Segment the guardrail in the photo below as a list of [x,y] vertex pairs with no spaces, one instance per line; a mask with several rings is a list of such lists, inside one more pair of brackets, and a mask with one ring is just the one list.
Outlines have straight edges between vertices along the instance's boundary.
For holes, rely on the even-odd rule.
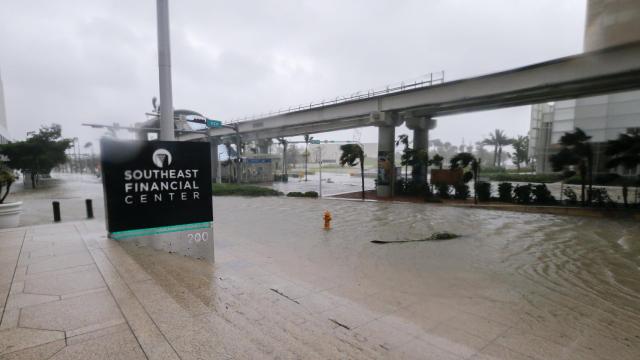
[[398,93],[403,91],[426,87],[444,83],[444,71],[430,73],[420,77],[423,80],[405,81],[388,85],[383,88],[377,89],[371,89],[364,91],[359,91],[346,96],[337,96],[335,99],[323,100],[319,102],[313,102],[283,109],[266,113],[261,113],[225,121],[225,124],[237,123],[247,121],[283,114],[309,110],[354,101],[371,98],[392,93]]

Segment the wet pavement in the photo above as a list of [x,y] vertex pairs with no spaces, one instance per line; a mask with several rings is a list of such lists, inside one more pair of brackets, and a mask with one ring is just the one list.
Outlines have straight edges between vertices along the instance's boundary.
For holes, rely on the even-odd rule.
[[[423,204],[404,204],[280,198],[215,197],[214,201],[216,264],[105,239],[102,220],[47,225],[0,231],[0,301],[7,299],[0,328],[0,358],[106,358],[306,358],[509,359],[635,359],[640,358],[640,223],[628,220],[598,219],[440,207]],[[437,231],[448,231],[463,235],[454,240],[378,245],[369,241],[421,239]],[[66,200],[80,200],[100,185],[76,185],[66,179],[67,189],[83,189]],[[322,214],[325,209],[333,213],[333,229],[322,230]],[[48,200],[30,199],[34,205]]]

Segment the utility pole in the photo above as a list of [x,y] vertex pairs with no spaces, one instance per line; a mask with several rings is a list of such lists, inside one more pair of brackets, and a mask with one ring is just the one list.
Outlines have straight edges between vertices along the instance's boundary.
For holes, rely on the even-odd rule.
[[172,99],[171,65],[170,44],[169,15],[169,7],[168,0],[157,0],[157,19],[158,53],[159,75],[160,105],[160,140],[165,141],[175,141],[174,126],[174,115]]
[[322,144],[319,144],[319,198],[323,197],[322,196]]

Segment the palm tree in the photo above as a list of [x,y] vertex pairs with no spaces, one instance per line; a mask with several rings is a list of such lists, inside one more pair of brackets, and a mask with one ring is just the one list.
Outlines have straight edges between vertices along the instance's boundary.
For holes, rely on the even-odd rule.
[[514,149],[512,156],[513,162],[516,165],[518,173],[520,170],[520,164],[524,162],[527,166],[529,162],[528,150],[529,144],[529,140],[528,136],[523,136],[519,135],[516,140],[514,138],[512,145]]
[[288,161],[287,154],[288,141],[283,137],[279,138],[278,137],[278,141],[283,147],[283,158],[282,156],[283,162],[283,175],[284,181],[288,181],[287,169],[287,165]]
[[591,204],[591,199],[593,176],[593,151],[589,140],[592,137],[587,135],[584,131],[577,127],[574,132],[566,132],[560,139],[561,150],[556,154],[550,156],[550,160],[554,171],[560,171],[570,166],[577,166],[581,181],[581,200],[584,207],[585,204],[585,185],[588,180],[589,185],[588,198],[587,202]]
[[[628,170],[636,170],[640,164],[640,128],[634,128],[632,129],[627,129],[626,134],[620,134],[618,139],[608,141],[605,153],[609,158],[605,166],[610,169],[620,166]],[[622,181],[623,191],[623,197],[625,206],[627,206],[627,193],[628,185],[627,181]]]
[[305,160],[304,167],[305,177],[305,181],[307,181],[307,173],[308,155],[309,155],[308,148],[309,142],[314,138],[312,137],[307,134],[304,135],[305,147],[305,151],[304,156]]
[[485,138],[482,142],[483,145],[494,146],[493,165],[494,166],[496,166],[497,161],[498,149],[498,143],[496,138],[494,134],[490,133],[488,138]]
[[512,144],[513,140],[507,137],[503,130],[495,129],[494,132],[489,134],[489,137],[483,140],[482,143],[486,145],[494,146],[494,166],[501,167],[502,159],[502,147],[507,146]]
[[395,143],[396,147],[400,145],[404,145],[403,154],[401,158],[401,165],[405,166],[405,182],[408,178],[409,153],[411,149],[409,147],[409,139],[408,135],[404,134],[400,134],[402,135],[399,135]]
[[355,166],[359,164],[361,172],[362,192],[362,200],[365,200],[364,173],[364,163],[365,155],[362,146],[358,144],[345,144],[340,147],[342,153],[339,160],[340,165],[343,167],[347,165],[351,167]]

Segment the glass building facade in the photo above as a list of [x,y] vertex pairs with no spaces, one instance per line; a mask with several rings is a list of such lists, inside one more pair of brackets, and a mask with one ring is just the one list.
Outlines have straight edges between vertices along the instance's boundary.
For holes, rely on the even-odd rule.
[[[563,134],[579,128],[589,135],[594,148],[595,173],[609,172],[605,167],[606,157],[604,153],[606,141],[615,139],[630,128],[640,128],[640,91],[631,91],[545,104],[537,104],[532,106],[530,133],[530,153],[536,163],[536,172],[547,173],[552,171],[548,157],[559,149],[558,141]],[[640,40],[640,0],[590,0],[588,3],[584,47],[585,51],[590,51]],[[627,174],[638,173],[638,169],[627,171],[618,168],[616,171]]]

